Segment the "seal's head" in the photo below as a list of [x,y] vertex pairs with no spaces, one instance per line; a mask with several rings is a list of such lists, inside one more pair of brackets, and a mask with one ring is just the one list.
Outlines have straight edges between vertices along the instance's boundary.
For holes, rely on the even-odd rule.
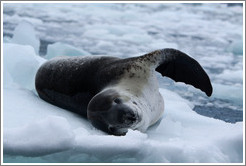
[[108,89],[108,90],[103,91],[93,97],[89,103],[87,110],[87,116],[88,118],[91,122],[93,126],[110,134],[117,135],[125,135],[129,128],[133,128],[140,119],[140,118],[137,112],[127,104],[126,103],[126,98],[128,97],[120,95],[119,93],[112,89]]

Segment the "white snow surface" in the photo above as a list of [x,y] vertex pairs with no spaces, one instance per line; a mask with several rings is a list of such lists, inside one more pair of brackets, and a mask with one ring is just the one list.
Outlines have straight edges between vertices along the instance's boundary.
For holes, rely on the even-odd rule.
[[[243,102],[242,42],[241,23],[239,17],[233,17],[241,14],[241,8],[237,6],[229,8],[221,4],[212,4],[193,6],[181,4],[141,4],[137,5],[122,4],[118,5],[112,4],[50,4],[4,4],[5,11],[11,14],[4,14],[4,19],[18,24],[13,33],[13,38],[5,38],[3,48],[3,147],[4,155],[3,162],[46,162],[51,163],[110,162],[117,162],[190,163],[243,163],[243,128],[244,122],[229,123],[200,115],[193,111],[195,104],[180,96],[178,90],[169,90],[161,84],[160,92],[164,99],[165,107],[164,114],[160,121],[144,133],[137,131],[129,130],[126,136],[112,136],[96,129],[85,119],[75,114],[50,104],[40,99],[35,91],[34,80],[36,72],[41,64],[51,58],[61,54],[70,56],[96,54],[114,55],[124,57],[134,56],[164,47],[174,47],[193,55],[200,62],[203,67],[210,69],[209,73],[214,89],[213,99],[226,99],[230,103],[238,103],[243,106]],[[53,41],[66,41],[48,45],[47,55],[43,57],[38,56],[38,37]],[[188,95],[193,92],[197,96],[197,91],[189,87],[187,91],[180,91]],[[180,83],[174,88],[184,89],[184,85]],[[11,15],[12,8],[20,13]],[[172,16],[177,12],[183,12],[176,17]],[[223,21],[224,18],[230,18],[229,22]],[[215,105],[210,100],[207,105]],[[47,26],[50,31],[44,31]],[[193,44],[186,41],[190,41],[194,40]],[[225,105],[218,103],[221,107]]]

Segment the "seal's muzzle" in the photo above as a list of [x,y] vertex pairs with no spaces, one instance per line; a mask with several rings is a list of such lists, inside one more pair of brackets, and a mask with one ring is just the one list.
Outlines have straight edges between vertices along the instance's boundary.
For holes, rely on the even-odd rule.
[[91,122],[93,126],[110,134],[117,135],[125,135],[128,129],[132,127],[138,120],[138,116],[130,107],[126,105],[117,92],[113,90],[106,90],[92,98],[92,99],[89,104],[87,110],[87,116],[88,118]]

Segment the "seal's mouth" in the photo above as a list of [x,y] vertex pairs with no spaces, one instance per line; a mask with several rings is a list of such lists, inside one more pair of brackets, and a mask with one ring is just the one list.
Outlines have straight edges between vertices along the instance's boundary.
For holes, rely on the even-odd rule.
[[104,121],[104,119],[98,118],[92,118],[94,119],[90,119],[91,122],[93,126],[100,130],[101,130],[111,135],[122,136],[124,136],[127,132],[130,127],[122,126],[114,126],[109,124]]
[[128,130],[128,128],[118,128],[110,126],[108,128],[109,132],[113,134],[114,135],[121,136],[126,135],[126,134]]

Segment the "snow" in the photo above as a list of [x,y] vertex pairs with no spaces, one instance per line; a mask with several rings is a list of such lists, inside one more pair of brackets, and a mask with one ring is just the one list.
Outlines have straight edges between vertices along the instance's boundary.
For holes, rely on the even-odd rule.
[[67,150],[72,144],[74,139],[73,134],[69,131],[71,131],[69,124],[65,118],[48,116],[46,118],[18,128],[5,129],[4,132],[5,139],[3,144],[5,145],[4,152],[8,154],[20,154],[30,156],[44,155],[58,152]]
[[[243,122],[232,124],[199,115],[191,109],[189,102],[169,90],[159,89],[165,100],[165,113],[161,121],[158,126],[154,126],[145,133],[130,130],[126,136],[119,137],[108,135],[94,128],[84,119],[80,118],[76,115],[42,101],[31,91],[24,89],[4,89],[4,114],[4,119],[3,144],[6,161],[14,155],[18,156],[42,158],[47,162],[150,162],[242,162],[242,147],[243,138],[242,134]],[[15,101],[14,105],[9,101]],[[77,157],[85,155],[80,158]],[[66,156],[65,158],[60,156]]]
[[[60,163],[123,162],[136,163],[140,162],[167,163],[243,163],[243,130],[244,122],[228,123],[222,120],[202,116],[194,111],[197,105],[205,107],[202,111],[206,112],[210,108],[232,109],[228,118],[234,116],[233,112],[242,111],[243,101],[243,70],[242,41],[241,6],[228,7],[224,4],[206,4],[194,6],[187,4],[109,4],[56,4],[52,5],[46,4],[4,4],[4,32],[13,34],[13,38],[6,36],[3,45],[3,149],[4,153],[3,162],[25,163],[36,162]],[[85,119],[75,114],[45,102],[38,97],[34,87],[34,80],[36,72],[40,65],[48,59],[61,55],[74,56],[101,54],[124,57],[137,56],[152,50],[169,47],[180,49],[198,60],[208,73],[212,81],[214,92],[211,98],[205,97],[197,90],[180,83],[175,84],[170,80],[162,78],[159,89],[164,99],[165,106],[164,115],[158,123],[148,129],[146,133],[131,130],[124,136],[112,136],[96,129]],[[43,56],[38,56],[40,44],[39,39],[56,42],[47,46],[47,54]],[[183,13],[176,16],[176,11]],[[73,7],[72,12],[69,7]]]

